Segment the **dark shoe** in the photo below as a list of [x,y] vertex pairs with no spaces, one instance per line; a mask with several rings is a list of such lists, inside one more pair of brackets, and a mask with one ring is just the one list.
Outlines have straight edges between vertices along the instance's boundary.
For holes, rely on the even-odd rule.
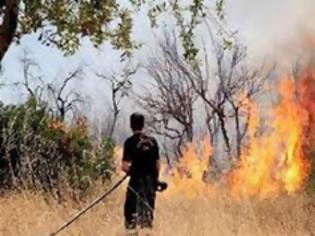
[[139,233],[137,229],[133,229],[131,230],[127,230],[126,232],[126,236],[139,236]]

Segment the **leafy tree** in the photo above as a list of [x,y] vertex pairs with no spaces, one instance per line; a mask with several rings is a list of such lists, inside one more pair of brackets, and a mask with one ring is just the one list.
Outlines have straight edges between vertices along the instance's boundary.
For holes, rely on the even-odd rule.
[[[122,6],[115,0],[0,0],[0,16],[2,20],[0,27],[0,60],[1,62],[9,47],[15,39],[20,39],[23,35],[35,32],[39,34],[39,40],[47,46],[54,45],[67,54],[72,54],[77,50],[83,37],[87,37],[97,46],[106,41],[110,41],[114,48],[123,50],[123,55],[129,55],[133,49],[139,46],[131,38],[133,23],[132,13],[136,11],[145,4],[148,6],[148,16],[153,26],[156,26],[156,19],[162,12],[169,11],[174,15],[181,30],[181,35],[186,53],[185,57],[190,59],[196,55],[197,50],[193,43],[193,30],[199,23],[201,18],[208,13],[206,1],[202,0],[191,0],[188,4],[184,4],[177,0],[148,1],[142,0],[130,0]],[[215,8],[218,15],[223,17],[223,0],[214,0],[216,4]]]

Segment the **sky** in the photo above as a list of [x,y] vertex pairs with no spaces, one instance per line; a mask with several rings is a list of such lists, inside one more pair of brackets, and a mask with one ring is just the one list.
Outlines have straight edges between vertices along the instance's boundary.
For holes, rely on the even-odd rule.
[[[249,56],[255,60],[260,60],[263,58],[269,58],[273,60],[277,60],[279,63],[290,62],[298,53],[299,44],[303,41],[306,34],[312,34],[313,30],[315,0],[228,0],[226,8],[227,24],[233,29],[238,31],[240,37],[244,43],[248,46]],[[22,68],[19,61],[26,50],[29,54],[39,65],[46,81],[57,81],[65,78],[68,73],[80,66],[87,67],[83,80],[76,83],[75,89],[83,94],[89,94],[91,106],[89,111],[92,117],[106,116],[107,110],[109,105],[108,94],[108,86],[98,78],[96,77],[94,72],[105,73],[118,72],[122,67],[119,62],[119,55],[107,42],[96,50],[86,39],[82,44],[81,48],[74,56],[68,57],[64,57],[61,52],[56,49],[43,46],[36,39],[33,35],[23,37],[21,44],[11,46],[3,61],[2,83],[10,83],[22,80]],[[139,62],[143,62],[148,54],[153,52],[155,36],[150,28],[149,23],[143,13],[139,13],[135,20],[134,35],[135,40],[141,41],[145,46],[135,53],[134,59]],[[21,102],[25,97],[25,93],[11,86],[0,88],[0,100],[6,103]],[[140,85],[143,83],[143,75],[139,74],[134,83]]]

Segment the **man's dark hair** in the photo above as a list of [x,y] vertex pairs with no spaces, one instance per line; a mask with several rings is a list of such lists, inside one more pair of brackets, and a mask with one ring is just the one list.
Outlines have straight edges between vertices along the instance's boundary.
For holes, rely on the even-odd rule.
[[130,117],[130,126],[132,130],[142,130],[144,126],[144,115],[143,115],[139,113],[133,113]]

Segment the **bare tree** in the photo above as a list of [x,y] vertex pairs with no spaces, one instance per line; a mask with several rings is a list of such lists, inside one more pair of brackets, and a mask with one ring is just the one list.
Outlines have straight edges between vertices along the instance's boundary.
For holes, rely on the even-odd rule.
[[[240,158],[242,142],[247,132],[251,112],[247,104],[248,101],[252,101],[263,91],[263,87],[274,67],[267,69],[264,64],[257,67],[249,66],[247,60],[247,49],[239,40],[236,35],[228,30],[222,29],[223,25],[219,25],[219,30],[215,32],[215,27],[210,27],[210,22],[206,20],[206,24],[215,58],[216,66],[216,71],[213,77],[216,81],[217,85],[214,98],[214,104],[218,104],[218,108],[219,114],[215,108],[215,113],[218,117],[220,125],[220,129],[226,145],[227,151],[230,157]],[[209,67],[205,66],[205,70],[206,78],[203,78],[202,73],[198,73],[198,78],[202,80],[209,80]],[[204,46],[205,64],[206,66],[209,60],[206,48]],[[227,127],[231,122],[233,127],[230,135]],[[207,104],[212,108],[211,102],[202,95],[203,100],[208,100]],[[196,90],[199,88],[195,86]],[[202,71],[200,69],[196,71]]]
[[112,72],[111,75],[102,74],[100,73],[96,73],[97,76],[101,78],[105,81],[110,85],[111,92],[112,114],[112,121],[109,130],[108,135],[109,137],[113,137],[116,127],[120,112],[120,105],[124,97],[128,96],[128,93],[132,86],[131,77],[133,75],[137,72],[138,68],[137,66],[135,67],[130,66],[132,65],[126,64],[121,73],[119,74]]
[[[216,148],[221,137],[224,142],[225,150],[230,159],[234,157],[239,158],[241,154],[241,148],[242,142],[247,132],[249,119],[251,114],[246,105],[245,100],[253,100],[261,91],[265,81],[269,74],[264,72],[264,67],[254,69],[247,64],[246,57],[246,48],[236,40],[232,41],[228,41],[223,35],[217,35],[214,38],[214,33],[209,29],[210,40],[213,52],[214,60],[210,56],[209,51],[204,43],[203,51],[201,60],[191,61],[187,61],[180,55],[178,47],[176,43],[170,44],[168,39],[166,38],[163,45],[160,45],[164,54],[164,58],[167,58],[168,62],[176,73],[182,75],[180,82],[183,85],[187,84],[191,89],[204,104],[206,117],[205,121],[209,134],[212,145]],[[211,59],[215,62],[215,69],[211,68]],[[166,71],[165,68],[159,68],[159,71]],[[186,97],[189,97],[191,93],[186,92]],[[174,33],[172,37],[176,37]]]
[[[44,92],[44,88],[45,86],[43,81],[40,75],[36,75],[34,74],[34,70],[38,69],[39,70],[40,68],[36,61],[30,57],[29,53],[25,50],[24,49],[23,55],[20,61],[22,63],[23,69],[23,80],[21,84],[26,90],[29,95],[30,96],[36,98],[37,100],[41,100],[43,96]],[[34,87],[34,83],[38,83],[35,85]]]
[[30,57],[27,51],[25,50],[22,57],[20,61],[22,64],[23,79],[22,82],[18,82],[14,85],[19,86],[23,86],[27,92],[29,96],[35,98],[37,102],[47,104],[50,112],[53,116],[57,117],[62,120],[65,120],[66,114],[70,111],[74,112],[75,107],[78,103],[82,104],[86,102],[80,93],[74,90],[67,90],[70,83],[81,78],[83,72],[82,68],[78,68],[74,71],[69,73],[67,77],[58,85],[58,82],[46,83],[42,80],[42,75],[36,72],[36,70],[40,70],[40,68],[36,61]]
[[177,53],[177,51],[169,52],[173,45],[176,45],[176,39],[166,34],[164,40],[159,43],[160,55],[149,58],[148,63],[143,66],[150,76],[153,82],[150,88],[145,89],[146,93],[137,96],[140,104],[149,115],[149,127],[157,134],[166,137],[170,140],[175,140],[177,156],[180,156],[182,147],[186,142],[191,142],[194,137],[193,125],[194,121],[193,114],[193,107],[197,97],[195,92],[185,73],[179,69],[173,61],[174,58],[168,54],[173,53]]
[[52,98],[57,110],[57,112],[56,116],[62,120],[64,120],[66,116],[66,114],[70,111],[74,112],[75,107],[78,103],[82,103],[81,104],[85,102],[82,96],[79,92],[73,90],[67,91],[67,86],[73,81],[80,78],[83,69],[79,68],[73,72],[69,73],[69,74],[62,82],[60,86],[55,85],[51,83],[47,85],[47,88]]

